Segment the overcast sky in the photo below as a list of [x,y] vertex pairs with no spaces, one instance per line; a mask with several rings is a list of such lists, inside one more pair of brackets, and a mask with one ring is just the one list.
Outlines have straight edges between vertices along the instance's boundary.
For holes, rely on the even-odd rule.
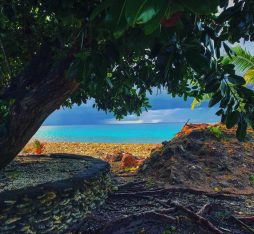
[[214,114],[218,108],[207,108],[207,102],[204,103],[200,106],[191,111],[191,106],[192,100],[190,99],[185,102],[180,98],[172,98],[164,93],[159,95],[149,97],[152,108],[147,112],[143,112],[141,116],[129,115],[120,121],[115,120],[114,116],[110,113],[106,114],[105,112],[96,110],[97,109],[92,108],[93,101],[88,101],[88,103],[79,107],[75,106],[71,109],[61,109],[56,111],[45,121],[44,125],[52,125],[95,124],[114,124],[145,123],[151,123],[174,122],[186,122],[189,118],[191,122],[214,122],[219,120],[217,116]]
[[[113,124],[144,123],[178,122],[186,122],[189,118],[190,122],[214,122],[219,121],[219,117],[215,115],[217,108],[207,108],[207,102],[203,103],[201,106],[191,110],[192,99],[188,99],[186,102],[179,98],[172,98],[164,92],[158,95],[149,96],[150,103],[153,107],[147,112],[143,112],[141,116],[130,115],[120,121],[115,120],[114,116],[111,113],[107,114],[104,112],[92,108],[93,101],[91,100],[85,105],[79,107],[75,106],[71,109],[63,109],[57,110],[49,116],[47,120],[44,123],[44,125],[63,125],[96,124]],[[241,42],[242,46],[247,48],[247,50],[254,54],[254,48],[253,43],[246,42],[246,43]]]

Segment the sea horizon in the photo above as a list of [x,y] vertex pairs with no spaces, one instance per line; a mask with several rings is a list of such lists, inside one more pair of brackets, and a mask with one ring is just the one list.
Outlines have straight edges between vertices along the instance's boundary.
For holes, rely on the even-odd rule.
[[36,133],[32,138],[35,139],[52,142],[77,142],[106,143],[129,144],[153,144],[157,144],[166,141],[171,140],[182,128],[186,122],[163,122],[158,123],[132,123],[102,124],[61,125],[43,125]]

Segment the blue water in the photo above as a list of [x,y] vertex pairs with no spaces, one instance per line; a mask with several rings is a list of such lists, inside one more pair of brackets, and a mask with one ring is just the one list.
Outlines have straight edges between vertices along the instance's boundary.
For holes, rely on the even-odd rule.
[[34,137],[34,138],[47,141],[80,142],[97,142],[120,143],[160,143],[163,141],[172,139],[176,133],[180,131],[184,123],[161,123],[159,124],[121,124],[109,125],[111,124],[103,125],[81,125],[59,126],[42,126],[37,132]]

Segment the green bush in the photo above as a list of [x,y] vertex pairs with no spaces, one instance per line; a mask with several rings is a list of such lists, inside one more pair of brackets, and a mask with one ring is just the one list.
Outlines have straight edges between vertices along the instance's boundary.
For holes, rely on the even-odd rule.
[[250,176],[249,179],[251,185],[254,186],[254,174]]
[[222,132],[219,126],[215,127],[209,127],[210,132],[218,139],[221,139],[223,134],[222,133]]

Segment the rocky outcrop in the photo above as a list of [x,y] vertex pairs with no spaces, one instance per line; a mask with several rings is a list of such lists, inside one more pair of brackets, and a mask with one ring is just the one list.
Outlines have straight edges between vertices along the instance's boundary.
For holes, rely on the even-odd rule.
[[138,158],[138,157],[131,155],[133,154],[126,153],[124,154],[123,155],[121,162],[121,167],[124,168],[128,168],[135,167],[135,168],[139,166],[144,160]]
[[0,233],[62,233],[72,225],[86,217],[89,212],[97,206],[103,203],[112,187],[112,183],[109,164],[101,160],[85,156],[67,155],[51,155],[50,157],[58,158],[67,157],[76,160],[88,160],[90,166],[82,172],[77,174],[70,178],[54,182],[50,182],[32,187],[28,187],[17,190],[0,192]]

